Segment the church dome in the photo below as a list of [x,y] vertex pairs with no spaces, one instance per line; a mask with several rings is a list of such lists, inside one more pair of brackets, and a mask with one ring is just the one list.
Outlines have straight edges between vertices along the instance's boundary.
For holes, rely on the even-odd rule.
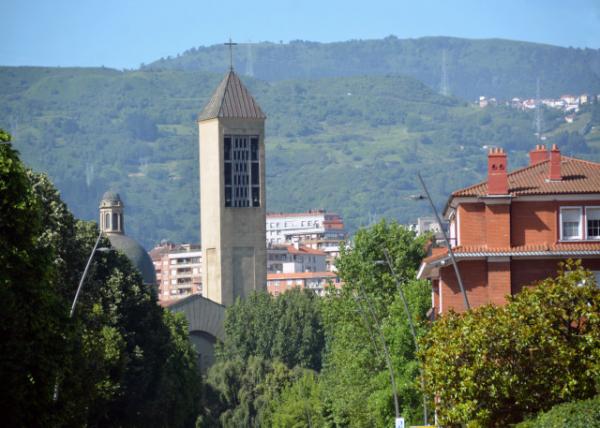
[[131,262],[141,273],[145,284],[156,284],[156,276],[153,263],[150,257],[143,247],[134,239],[123,234],[112,234],[107,234],[107,236],[114,248],[126,255]]
[[101,203],[106,203],[110,205],[116,205],[122,202],[119,194],[115,192],[111,191],[108,191],[103,194],[102,198]]

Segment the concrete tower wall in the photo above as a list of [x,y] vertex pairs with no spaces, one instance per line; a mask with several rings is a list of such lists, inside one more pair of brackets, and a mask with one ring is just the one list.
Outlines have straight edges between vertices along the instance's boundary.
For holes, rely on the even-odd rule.
[[[206,298],[225,305],[231,305],[238,296],[244,297],[254,290],[262,290],[266,288],[266,253],[265,228],[266,220],[264,119],[221,118],[199,121],[201,212],[201,229],[204,267],[203,272],[203,294]],[[225,207],[224,182],[224,135],[259,136],[260,207]]]

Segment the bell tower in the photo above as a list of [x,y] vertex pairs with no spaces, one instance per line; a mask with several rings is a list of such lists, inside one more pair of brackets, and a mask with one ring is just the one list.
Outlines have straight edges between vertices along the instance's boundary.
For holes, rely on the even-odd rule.
[[103,196],[100,205],[100,221],[99,223],[101,231],[108,233],[124,234],[123,210],[124,206],[118,193],[106,191]]
[[203,296],[209,299],[227,306],[232,305],[237,297],[244,297],[254,290],[266,289],[266,259],[265,160],[265,116],[261,109],[232,68],[224,78],[198,118],[199,132],[201,227],[203,259]]

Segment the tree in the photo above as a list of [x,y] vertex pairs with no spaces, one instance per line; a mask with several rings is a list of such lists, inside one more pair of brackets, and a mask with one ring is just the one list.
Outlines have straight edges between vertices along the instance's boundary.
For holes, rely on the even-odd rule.
[[217,352],[221,360],[238,357],[245,361],[252,356],[258,356],[264,359],[278,359],[290,368],[297,366],[319,370],[321,366],[321,356],[324,345],[324,337],[320,309],[320,299],[311,290],[292,289],[275,298],[266,292],[252,294],[243,300],[239,299],[226,311],[225,328],[225,341]]
[[596,394],[600,378],[600,293],[590,272],[583,270],[579,263],[569,261],[561,266],[557,277],[544,280],[510,298],[505,307],[484,306],[463,314],[449,313],[436,322],[428,335],[424,338],[421,356],[425,369],[427,392],[437,398],[437,410],[440,424],[450,426],[465,424],[472,426],[507,426],[562,402],[591,397]]
[[[183,319],[166,312],[156,304],[156,292],[142,283],[141,276],[124,255],[114,251],[95,255],[73,318],[69,318],[69,308],[84,266],[98,234],[97,225],[87,222],[77,222],[60,198],[58,192],[46,176],[27,171],[8,142],[9,136],[0,130],[0,258],[3,268],[0,272],[0,296],[3,300],[0,333],[0,380],[3,384],[1,400],[8,410],[3,419],[9,426],[141,426],[190,426],[199,412],[201,379],[196,366],[196,357],[187,335],[187,326]],[[110,246],[110,242],[104,237],[100,246]]]
[[269,424],[271,407],[277,400],[282,390],[293,382],[300,372],[296,370],[291,370],[284,364],[278,361],[271,361],[258,356],[251,356],[246,360],[236,358],[217,362],[209,371],[207,379],[208,389],[213,396],[209,404],[210,410],[196,423],[199,427],[220,425],[225,428],[261,427]]
[[2,302],[0,313],[0,381],[1,385],[0,400],[8,411],[4,413],[4,423],[10,426],[56,425],[53,410],[52,394],[57,374],[62,364],[62,352],[66,344],[63,332],[67,329],[67,307],[57,293],[56,281],[58,273],[53,261],[55,253],[44,245],[41,238],[44,231],[42,202],[35,195],[34,184],[10,143],[10,136],[0,129],[0,266],[0,298]]
[[[396,279],[400,280],[408,301],[412,316],[420,335],[425,327],[425,314],[430,305],[430,289],[426,283],[414,279],[417,267],[424,254],[426,237],[416,238],[414,233],[395,223],[382,222],[367,229],[358,230],[350,247],[342,247],[341,256],[335,265],[344,284],[342,289],[331,293],[324,301],[323,314],[327,343],[323,369],[320,379],[323,397],[334,423],[356,427],[365,426],[385,426],[391,424],[395,415],[390,374],[382,348],[382,334],[390,351],[402,414],[411,421],[420,420],[421,404],[421,395],[416,386],[418,371],[413,340],[409,330],[407,317],[397,291]],[[394,278],[385,262],[384,248],[389,251],[390,257],[399,278]]]
[[273,409],[270,415],[270,423],[273,428],[287,428],[320,427],[325,426],[326,422],[321,399],[321,392],[317,374],[307,370],[294,382],[282,391],[277,401],[272,403]]

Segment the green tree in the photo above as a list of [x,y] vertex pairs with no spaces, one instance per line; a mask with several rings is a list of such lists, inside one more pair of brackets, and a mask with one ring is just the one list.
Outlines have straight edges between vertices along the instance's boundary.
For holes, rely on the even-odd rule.
[[275,428],[291,428],[314,427],[322,427],[326,425],[321,398],[321,392],[317,373],[306,370],[298,379],[283,390],[277,400],[272,404],[273,408],[272,412],[269,416],[271,426]]
[[325,299],[323,312],[327,343],[323,369],[321,377],[323,399],[335,424],[357,427],[390,425],[395,415],[390,375],[382,347],[382,333],[390,351],[402,414],[411,421],[420,421],[421,395],[416,386],[418,371],[413,340],[408,327],[408,321],[396,287],[396,281],[385,262],[384,249],[387,249],[408,300],[411,314],[420,334],[425,327],[425,314],[430,305],[430,289],[426,283],[414,279],[419,262],[424,255],[425,237],[416,238],[414,233],[395,223],[382,222],[367,229],[360,229],[350,246],[342,249],[340,257],[336,265],[345,286],[339,291],[333,292]]
[[54,418],[52,396],[57,374],[62,365],[62,355],[66,344],[63,332],[68,329],[67,320],[67,307],[60,298],[56,286],[58,273],[53,261],[55,254],[52,249],[46,247],[40,238],[44,231],[42,204],[35,194],[34,184],[10,143],[10,136],[0,129],[0,265],[0,298],[2,302],[0,316],[0,382],[2,386],[0,400],[7,411],[4,415],[4,423],[10,426],[48,426],[58,423]]
[[557,277],[546,279],[510,298],[506,306],[498,307],[488,305],[463,314],[449,313],[435,323],[423,342],[424,348],[421,355],[425,368],[426,388],[429,395],[437,397],[437,410],[440,423],[447,426],[466,424],[470,426],[506,426],[561,402],[587,398],[596,394],[600,376],[600,293],[590,272],[583,270],[579,263],[569,262],[562,265]]
[[213,395],[208,412],[197,421],[197,426],[206,427],[218,425],[224,427],[239,428],[268,426],[269,422],[272,403],[277,401],[282,390],[293,382],[298,375],[298,371],[290,370],[284,363],[264,359],[258,356],[251,356],[246,360],[236,358],[217,362],[209,371],[207,379],[208,390]]
[[237,357],[245,360],[252,356],[259,356],[264,359],[278,359],[290,368],[297,366],[319,370],[321,366],[321,356],[324,345],[324,337],[320,309],[320,299],[311,291],[294,288],[275,298],[266,292],[252,294],[245,299],[238,299],[226,312],[225,327],[226,339],[218,351],[221,360]]
[[[77,284],[98,233],[96,224],[76,221],[46,176],[27,171],[8,142],[8,135],[0,131],[0,261],[4,264],[0,274],[0,296],[5,301],[1,312],[0,343],[0,379],[3,383],[2,401],[8,410],[4,420],[9,426],[190,426],[199,412],[201,380],[196,365],[195,353],[187,336],[187,326],[183,319],[166,312],[156,304],[156,291],[143,285],[140,275],[124,255],[114,252],[96,253],[73,319],[67,317]],[[104,238],[100,246],[110,246],[110,242]],[[58,384],[58,401],[52,398]]]

